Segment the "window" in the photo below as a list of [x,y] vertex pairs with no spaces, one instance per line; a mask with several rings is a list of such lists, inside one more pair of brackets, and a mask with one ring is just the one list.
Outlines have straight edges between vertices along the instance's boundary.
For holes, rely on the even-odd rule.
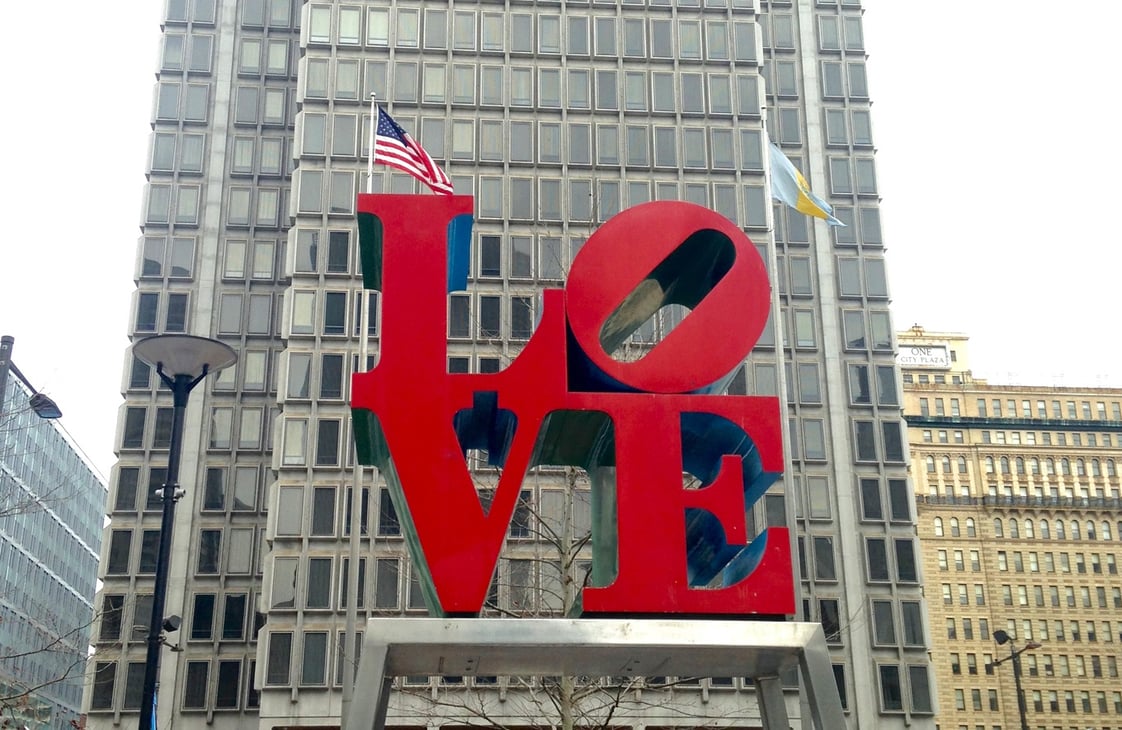
[[879,681],[882,711],[894,712],[903,710],[903,699],[900,678],[900,669],[898,665],[879,665]]
[[814,536],[813,541],[815,564],[815,579],[822,581],[833,581],[837,579],[832,537]]
[[886,581],[890,580],[886,542],[883,538],[866,538],[867,575],[869,581]]

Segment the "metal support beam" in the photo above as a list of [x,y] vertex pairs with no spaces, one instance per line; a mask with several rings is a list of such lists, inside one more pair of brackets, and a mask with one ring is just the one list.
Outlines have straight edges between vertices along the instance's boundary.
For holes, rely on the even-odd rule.
[[846,725],[820,624],[812,623],[712,620],[604,619],[497,619],[379,618],[368,620],[354,697],[346,720],[348,730],[384,730],[392,677],[408,675],[469,676],[473,675],[710,676],[746,676],[754,681],[765,730],[789,730],[789,720],[782,686],[778,678],[786,669],[800,667],[815,729],[834,730]]

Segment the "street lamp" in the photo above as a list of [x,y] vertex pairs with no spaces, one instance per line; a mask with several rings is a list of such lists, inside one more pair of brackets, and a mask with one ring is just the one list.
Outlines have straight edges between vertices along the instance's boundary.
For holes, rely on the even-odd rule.
[[1010,656],[995,661],[989,664],[990,667],[996,667],[1007,661],[1012,661],[1013,672],[1018,705],[1021,730],[1029,730],[1027,719],[1027,710],[1025,698],[1021,683],[1020,655],[1026,651],[1041,648],[1042,644],[1030,641],[1020,649],[1016,649],[1012,637],[1005,631],[1000,629],[993,632],[993,639],[1000,645],[1009,644],[1010,650]]
[[164,630],[178,628],[178,620],[172,621],[163,616],[168,578],[170,549],[176,501],[185,493],[178,486],[182,433],[186,407],[191,390],[210,373],[219,371],[235,363],[238,355],[227,345],[214,339],[185,335],[159,335],[144,339],[134,344],[132,351],[136,358],[154,367],[161,380],[173,393],[173,415],[166,480],[160,492],[162,501],[162,518],[149,631],[139,729],[156,730],[156,699],[160,658],[160,646],[165,643]]
[[15,339],[11,336],[5,335],[0,338],[0,412],[2,412],[9,371],[15,374],[20,381],[32,392],[29,403],[33,411],[40,417],[46,419],[56,419],[61,417],[61,411],[52,399],[36,390],[28,381],[12,361],[11,355]]

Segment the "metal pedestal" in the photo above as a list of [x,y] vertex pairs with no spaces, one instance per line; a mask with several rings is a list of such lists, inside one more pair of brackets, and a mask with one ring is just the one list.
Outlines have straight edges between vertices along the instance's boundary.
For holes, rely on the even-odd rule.
[[821,626],[815,623],[711,620],[503,619],[376,618],[367,621],[355,693],[347,720],[347,730],[384,730],[392,677],[408,675],[467,676],[471,675],[710,676],[745,676],[753,680],[765,730],[789,730],[789,719],[778,675],[798,664],[814,727],[818,730],[834,730],[846,726]]

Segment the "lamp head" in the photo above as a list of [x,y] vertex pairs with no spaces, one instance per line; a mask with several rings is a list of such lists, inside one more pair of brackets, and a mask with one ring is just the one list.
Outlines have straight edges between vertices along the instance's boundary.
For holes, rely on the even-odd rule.
[[55,402],[47,396],[41,393],[35,393],[29,400],[29,404],[34,412],[41,418],[48,419],[59,419],[62,415],[61,410]]
[[188,335],[156,335],[136,342],[133,346],[133,354],[139,359],[149,365],[160,368],[169,376],[185,375],[193,378],[201,375],[205,366],[208,373],[214,373],[233,365],[237,359],[235,351],[226,344],[216,340]]
[[993,632],[993,637],[997,644],[1003,645],[1009,642],[1011,638],[1007,632],[1000,629]]
[[1034,650],[1042,647],[1042,644],[1035,642],[1028,642],[1025,647],[1026,650]]

